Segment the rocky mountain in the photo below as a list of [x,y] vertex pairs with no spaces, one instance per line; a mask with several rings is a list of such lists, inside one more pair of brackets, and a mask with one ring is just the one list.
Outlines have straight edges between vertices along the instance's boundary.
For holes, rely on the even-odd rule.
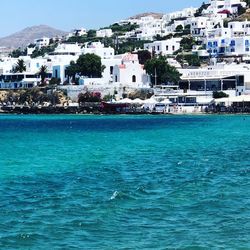
[[152,16],[157,19],[158,19],[162,18],[164,14],[160,13],[149,12],[145,13],[144,13],[133,16],[128,19],[140,19],[142,17]]
[[43,37],[49,37],[49,38],[57,36],[61,36],[66,34],[66,32],[59,30],[53,28],[46,25],[38,25],[40,26],[36,26],[28,27],[20,31],[6,37],[2,38],[0,38],[0,47],[6,47],[13,48],[24,47],[28,45],[29,43],[33,43],[35,39]]

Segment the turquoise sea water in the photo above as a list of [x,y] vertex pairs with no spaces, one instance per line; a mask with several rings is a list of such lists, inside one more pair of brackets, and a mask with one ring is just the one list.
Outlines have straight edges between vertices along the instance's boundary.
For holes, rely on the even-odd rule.
[[7,116],[0,116],[0,249],[186,249],[250,249],[250,116]]

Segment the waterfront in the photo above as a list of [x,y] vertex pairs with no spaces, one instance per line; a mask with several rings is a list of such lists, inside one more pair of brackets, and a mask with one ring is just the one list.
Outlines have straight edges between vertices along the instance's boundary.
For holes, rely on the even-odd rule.
[[27,116],[3,115],[0,118],[0,154],[1,176],[0,188],[2,196],[0,203],[0,248],[9,249],[148,249],[183,248],[209,249],[213,248],[236,249],[250,248],[249,242],[250,170],[250,145],[249,138],[250,116],[205,116],[90,116],[61,115]]

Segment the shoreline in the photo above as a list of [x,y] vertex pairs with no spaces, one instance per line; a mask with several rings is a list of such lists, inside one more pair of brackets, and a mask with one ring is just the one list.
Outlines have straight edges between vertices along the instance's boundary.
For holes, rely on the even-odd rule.
[[59,110],[56,110],[56,112],[52,112],[56,109],[52,109],[40,110],[36,112],[33,110],[26,109],[22,110],[15,111],[15,110],[8,111],[0,109],[0,116],[3,115],[60,115],[70,115],[89,116],[87,115],[96,116],[108,116],[112,115],[116,116],[121,115],[126,115],[137,116],[141,115],[156,116],[205,116],[216,115],[220,116],[221,115],[225,115],[229,116],[230,115],[250,115],[250,113],[244,113],[236,112],[238,113],[218,112],[205,112],[179,113],[175,113],[153,112],[112,112],[92,111],[86,112],[86,110],[78,109],[80,110],[72,110],[64,109],[63,112],[59,112]]

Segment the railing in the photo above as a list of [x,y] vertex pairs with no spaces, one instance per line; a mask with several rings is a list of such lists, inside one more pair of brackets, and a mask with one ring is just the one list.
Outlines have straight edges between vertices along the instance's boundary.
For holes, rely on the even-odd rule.
[[213,70],[209,71],[204,71],[198,72],[200,71],[192,72],[186,72],[188,73],[182,72],[182,77],[180,78],[184,79],[201,78],[219,78],[226,77],[234,75],[232,72],[233,71],[216,71]]

